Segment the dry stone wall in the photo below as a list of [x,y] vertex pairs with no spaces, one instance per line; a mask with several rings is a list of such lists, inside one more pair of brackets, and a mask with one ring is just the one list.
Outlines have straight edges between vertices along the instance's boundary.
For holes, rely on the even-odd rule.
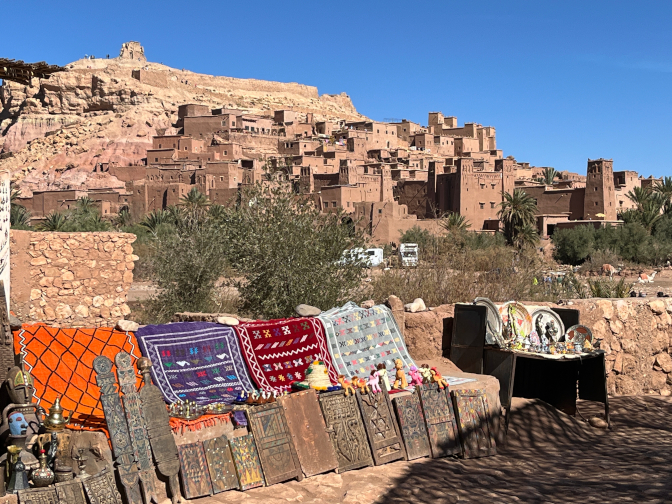
[[[672,395],[672,299],[662,298],[643,299],[637,298],[621,299],[591,299],[570,301],[562,306],[579,310],[581,323],[591,328],[595,337],[606,354],[607,385],[609,395],[652,394],[667,396]],[[442,305],[425,312],[407,313],[397,310],[395,315],[403,328],[409,352],[418,359],[430,359],[447,354],[446,344],[448,340],[447,335],[452,329],[452,320],[455,305]],[[549,303],[527,303],[523,304],[557,306]]]
[[10,247],[11,259],[11,284],[10,307],[22,322],[42,322],[59,327],[89,327],[114,326],[117,321],[130,315],[131,311],[127,303],[127,295],[133,280],[134,263],[138,258],[133,252],[132,244],[136,238],[134,234],[101,232],[85,233],[55,233],[12,230]]

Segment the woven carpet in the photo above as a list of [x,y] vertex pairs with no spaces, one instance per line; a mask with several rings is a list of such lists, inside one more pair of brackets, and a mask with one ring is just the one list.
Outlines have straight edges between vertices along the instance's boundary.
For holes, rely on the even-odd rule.
[[232,328],[221,324],[204,322],[180,322],[171,324],[146,326],[135,332],[142,354],[152,359],[152,379],[162,392],[165,399],[168,403],[190,400],[200,404],[208,404],[214,402],[231,403],[241,391],[254,389],[238,346],[238,340]]
[[[134,364],[140,354],[134,334],[117,331],[111,328],[79,329],[70,328],[64,329],[49,327],[43,324],[24,324],[19,331],[14,332],[15,348],[21,353],[26,369],[34,378],[35,394],[36,402],[46,410],[51,407],[57,397],[61,397],[61,404],[66,414],[73,414],[69,427],[83,429],[106,430],[106,424],[100,400],[100,391],[96,383],[96,374],[92,367],[93,360],[100,355],[105,355],[113,361],[116,354],[123,350],[131,355]],[[138,378],[138,387],[142,381]],[[116,366],[112,371],[116,373]]]
[[241,345],[241,349],[247,363],[252,378],[261,390],[290,391],[291,383],[304,380],[306,368],[315,360],[324,361],[327,366],[332,384],[337,382],[337,374],[327,348],[324,327],[318,318],[293,318],[245,323],[235,326]]
[[358,307],[355,303],[350,302],[342,307],[332,309],[322,313],[319,317],[323,323],[326,331],[329,351],[338,372],[349,378],[356,375],[366,379],[379,363],[385,363],[391,384],[394,380],[395,359],[401,359],[404,364],[404,371],[408,375],[409,369],[414,363],[407,351],[403,337],[389,308],[383,305],[378,305],[368,309]]

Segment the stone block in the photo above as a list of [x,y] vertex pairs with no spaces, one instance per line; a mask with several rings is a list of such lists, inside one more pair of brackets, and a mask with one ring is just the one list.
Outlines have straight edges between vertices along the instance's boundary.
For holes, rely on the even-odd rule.
[[661,300],[655,300],[650,302],[649,301],[649,306],[652,312],[657,315],[661,315],[661,314],[665,313],[666,309],[665,303]]
[[80,305],[75,308],[75,313],[79,316],[83,318],[85,318],[89,316],[89,310],[87,306],[85,305]]
[[31,301],[35,300],[40,299],[42,295],[42,291],[39,289],[32,289],[30,295],[30,299]]
[[96,296],[92,299],[92,303],[94,307],[98,308],[103,305],[104,299],[102,296]]
[[47,259],[44,257],[36,257],[30,261],[30,264],[33,266],[39,266],[47,264]]
[[81,280],[91,278],[91,271],[88,267],[82,266],[78,267],[73,268],[74,277]]

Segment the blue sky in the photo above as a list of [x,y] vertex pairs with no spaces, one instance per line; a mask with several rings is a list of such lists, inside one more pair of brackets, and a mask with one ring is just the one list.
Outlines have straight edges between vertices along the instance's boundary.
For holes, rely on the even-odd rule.
[[149,60],[208,74],[297,82],[317,86],[321,93],[347,92],[360,112],[374,119],[404,118],[426,124],[429,110],[457,116],[459,123],[474,122],[497,127],[498,147],[522,162],[585,173],[587,158],[613,158],[615,170],[635,170],[646,176],[672,175],[671,151],[668,131],[672,109],[672,1],[527,1],[433,2],[361,1],[319,2],[140,1],[103,2],[3,0],[2,17],[13,22],[3,24],[0,57],[64,64],[89,54],[116,56],[123,42],[136,39],[144,45]]

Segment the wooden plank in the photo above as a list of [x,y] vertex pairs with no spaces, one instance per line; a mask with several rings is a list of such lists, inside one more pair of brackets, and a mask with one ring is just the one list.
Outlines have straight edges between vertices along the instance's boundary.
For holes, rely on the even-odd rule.
[[322,415],[315,390],[310,389],[285,396],[278,399],[284,411],[287,422],[297,453],[302,470],[305,476],[312,476],[333,470],[338,468],[338,460],[329,436],[325,422]]
[[295,478],[302,480],[303,476],[297,454],[288,428],[283,409],[278,402],[250,408],[247,412],[250,427],[254,437],[264,474],[265,480],[268,486]]
[[430,456],[430,446],[424,417],[418,397],[416,393],[394,397],[392,400],[399,424],[407,455],[407,460],[411,460],[419,458]]
[[484,389],[473,389],[469,390],[455,390],[451,392],[457,418],[458,428],[463,447],[463,458],[474,458],[496,454],[496,444],[493,430],[489,420],[489,411],[486,393]]
[[439,458],[462,453],[462,449],[457,428],[455,415],[450,399],[446,394],[447,389],[441,390],[436,382],[419,386],[417,388],[428,432],[432,458]]

